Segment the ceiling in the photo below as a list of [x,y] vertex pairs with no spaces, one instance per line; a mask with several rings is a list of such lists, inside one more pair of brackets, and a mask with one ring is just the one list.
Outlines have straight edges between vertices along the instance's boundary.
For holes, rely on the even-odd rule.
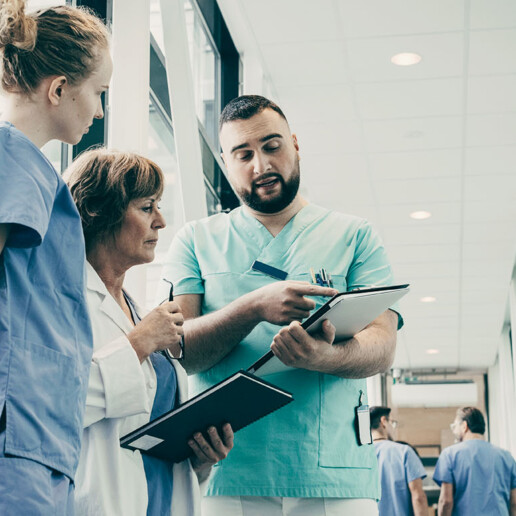
[[[303,194],[318,205],[367,217],[380,232],[394,268],[397,282],[411,282],[412,292],[400,303],[406,326],[400,333],[395,365],[402,368],[443,367],[464,369],[488,367],[494,363],[505,313],[516,248],[516,2],[512,0],[411,0],[218,0],[226,22],[244,61],[245,93],[267,93],[282,106],[301,145]],[[390,58],[399,52],[416,52],[423,58],[418,65],[404,67],[392,65]],[[425,220],[413,220],[408,215],[415,210],[427,210],[433,215]],[[421,303],[423,296],[435,296],[435,303]]]

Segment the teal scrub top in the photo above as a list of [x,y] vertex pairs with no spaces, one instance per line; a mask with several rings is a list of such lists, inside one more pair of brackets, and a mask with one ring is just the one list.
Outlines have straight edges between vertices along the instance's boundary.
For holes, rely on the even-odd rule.
[[[325,268],[331,275],[336,289],[343,291],[363,287],[393,284],[391,270],[381,241],[368,222],[353,216],[329,211],[314,205],[308,205],[295,215],[275,238],[263,225],[242,208],[188,224],[178,233],[171,246],[164,275],[174,283],[176,295],[202,294],[202,314],[218,310],[241,296],[277,280],[251,269],[252,262],[258,260],[287,272],[289,280],[310,281],[310,266],[315,270]],[[301,369],[292,369],[285,372],[268,375],[265,379],[293,393],[295,402],[238,432],[234,448],[227,459],[215,465],[206,495],[237,496],[336,497],[380,498],[376,456],[372,445],[358,446],[354,426],[355,407],[359,404],[360,392],[366,392],[366,379],[352,380]],[[241,369],[247,368],[267,350],[280,327],[263,321],[220,362],[209,370],[192,378],[194,395]],[[327,298],[314,298],[319,308]]]

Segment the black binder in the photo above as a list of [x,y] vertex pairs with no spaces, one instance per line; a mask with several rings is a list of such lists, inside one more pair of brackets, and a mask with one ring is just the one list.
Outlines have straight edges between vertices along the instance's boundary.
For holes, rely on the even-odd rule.
[[121,438],[120,443],[122,447],[134,450],[174,462],[181,462],[194,453],[187,443],[194,433],[199,431],[204,432],[211,426],[215,426],[220,433],[224,423],[229,422],[235,432],[293,401],[292,394],[279,388],[268,382],[251,374],[241,370],[184,403],[175,409],[146,424]]

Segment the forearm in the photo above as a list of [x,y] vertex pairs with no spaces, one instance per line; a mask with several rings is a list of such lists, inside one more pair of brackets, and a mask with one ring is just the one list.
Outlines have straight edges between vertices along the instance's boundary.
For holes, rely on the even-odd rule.
[[207,370],[216,364],[221,360],[252,331],[257,324],[262,320],[256,305],[253,292],[239,298],[218,311],[202,316],[186,320],[184,324],[185,338],[185,357],[183,365],[189,374],[193,374]]
[[326,360],[318,369],[318,371],[347,378],[365,378],[388,370],[391,366],[394,359],[396,340],[397,314],[389,310],[350,340],[340,343],[335,343],[331,348]]
[[452,502],[448,502],[440,499],[438,505],[438,516],[451,516],[452,514],[453,504]]
[[428,516],[428,503],[427,498],[423,491],[412,496],[412,503],[414,514],[414,516]]

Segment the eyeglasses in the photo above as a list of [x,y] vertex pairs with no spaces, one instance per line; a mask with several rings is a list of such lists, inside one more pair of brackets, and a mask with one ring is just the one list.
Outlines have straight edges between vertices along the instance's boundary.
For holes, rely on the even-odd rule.
[[[174,357],[171,353],[169,349],[161,350],[161,354],[173,365],[172,360],[183,360],[185,355],[184,338],[181,334],[180,341],[180,354],[178,357]],[[173,302],[174,298],[174,287],[172,282],[164,278],[163,279],[164,281],[170,284],[170,288],[168,300]],[[166,300],[162,301],[165,302]]]

